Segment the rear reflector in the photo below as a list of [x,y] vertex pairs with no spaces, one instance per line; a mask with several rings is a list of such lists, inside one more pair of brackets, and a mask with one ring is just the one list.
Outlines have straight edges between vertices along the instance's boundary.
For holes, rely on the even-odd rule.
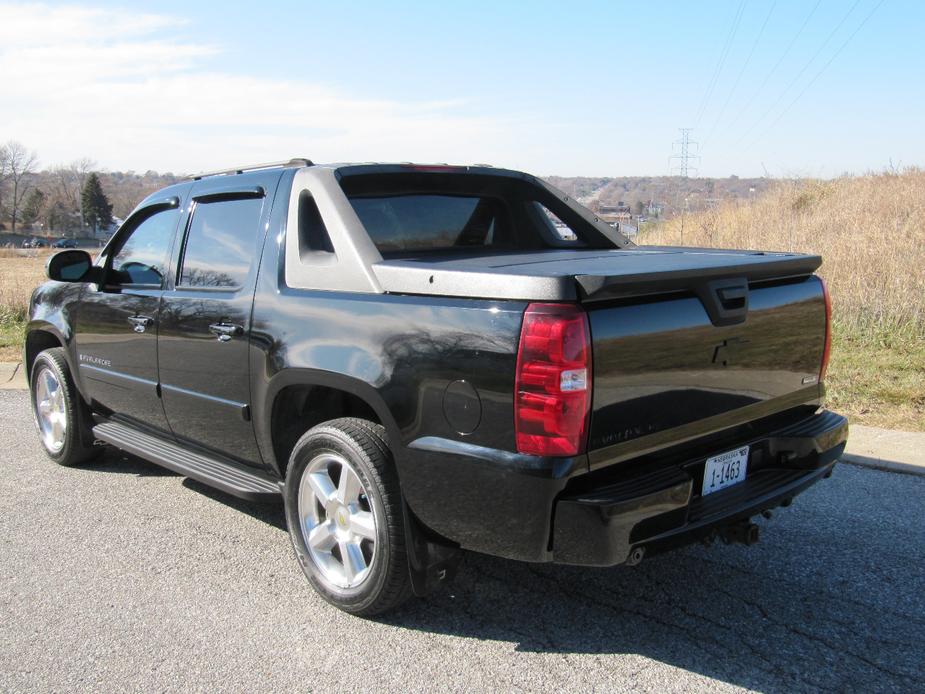
[[830,295],[825,280],[820,278],[823,290],[825,309],[825,333],[823,354],[820,367],[819,378],[820,384],[824,380],[829,362],[830,356],[832,337],[831,325],[832,321],[832,304]]
[[517,448],[520,453],[545,456],[569,456],[581,454],[585,450],[591,401],[591,352],[589,324],[586,313],[575,304],[529,304],[525,312],[518,355],[515,391],[515,424]]

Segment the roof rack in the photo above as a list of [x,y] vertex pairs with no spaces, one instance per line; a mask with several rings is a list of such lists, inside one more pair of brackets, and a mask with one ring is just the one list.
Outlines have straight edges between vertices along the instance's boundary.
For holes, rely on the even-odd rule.
[[234,175],[243,173],[246,171],[274,168],[284,168],[313,166],[311,159],[298,157],[287,160],[276,162],[239,166],[226,169],[204,172],[187,176],[187,179],[198,180],[207,177],[226,175]]

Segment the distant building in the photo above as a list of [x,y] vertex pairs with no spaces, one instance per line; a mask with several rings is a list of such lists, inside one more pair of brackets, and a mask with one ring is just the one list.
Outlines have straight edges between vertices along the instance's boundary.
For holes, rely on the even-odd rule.
[[616,205],[608,204],[601,204],[598,211],[602,214],[615,215],[631,215],[631,210],[630,206],[622,201],[619,201]]

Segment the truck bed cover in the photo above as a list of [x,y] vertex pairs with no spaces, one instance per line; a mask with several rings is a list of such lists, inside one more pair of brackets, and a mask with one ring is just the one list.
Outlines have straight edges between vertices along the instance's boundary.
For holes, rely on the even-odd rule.
[[476,251],[386,259],[373,265],[373,271],[386,292],[396,293],[542,301],[591,301],[687,290],[695,291],[705,282],[727,278],[744,278],[751,282],[811,275],[822,262],[818,255],[714,249],[640,246],[630,249],[598,250],[552,250],[486,254]]

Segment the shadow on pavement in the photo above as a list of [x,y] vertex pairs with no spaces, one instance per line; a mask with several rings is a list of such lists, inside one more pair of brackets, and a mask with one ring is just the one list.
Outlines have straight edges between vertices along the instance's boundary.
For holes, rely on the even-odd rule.
[[[189,478],[184,477],[181,484],[188,489],[284,531],[287,529],[282,503],[257,503],[244,500]],[[90,473],[114,473],[135,475],[141,477],[182,477],[181,475],[144,459],[107,446],[103,454],[98,459],[73,469]]]
[[84,463],[72,469],[92,473],[102,472],[134,475],[142,477],[178,477],[177,473],[135,456],[109,446],[104,446],[101,455],[92,461]]
[[[709,550],[697,547],[650,559],[639,566],[601,569],[525,564],[469,554],[454,585],[424,601],[416,601],[383,622],[406,628],[470,638],[512,642],[519,652],[555,654],[634,654],[739,686],[763,691],[828,690],[869,692],[908,688],[923,675],[919,642],[925,623],[908,624],[898,629],[899,615],[838,595],[825,594],[812,580],[784,581],[774,574],[724,562],[726,546]],[[799,564],[799,552],[779,560]]]
[[[909,557],[895,556],[870,557],[869,547],[891,548],[897,543],[896,528],[865,508],[865,485],[874,483],[858,467],[830,489],[805,506],[780,538],[753,547],[692,547],[647,559],[637,567],[594,568],[528,564],[466,553],[454,583],[424,599],[411,601],[397,612],[375,621],[391,626],[482,641],[508,642],[522,653],[549,654],[636,655],[742,687],[764,691],[904,691],[925,689],[921,647],[925,621],[920,595],[925,593],[925,582]],[[246,502],[186,478],[184,486],[285,532],[283,505]],[[135,457],[110,452],[88,470],[152,475],[173,474]],[[876,570],[889,560],[903,565],[898,580],[887,570]],[[768,529],[770,538],[779,530],[777,518]],[[638,675],[648,667],[642,659]]]
[[183,486],[200,494],[237,510],[283,531],[288,532],[284,509],[281,497],[278,503],[267,502],[261,503],[244,500],[216,489],[187,477],[183,482]]

